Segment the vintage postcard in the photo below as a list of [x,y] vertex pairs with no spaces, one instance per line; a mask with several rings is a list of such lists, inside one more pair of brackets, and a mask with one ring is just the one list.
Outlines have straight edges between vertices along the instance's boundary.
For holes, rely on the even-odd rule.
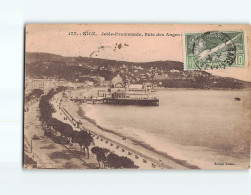
[[251,95],[251,67],[250,63],[251,49],[251,27],[247,25],[176,25],[154,24],[28,24],[25,28],[24,128],[23,145],[23,167],[29,169],[150,169],[154,170],[165,169],[250,169]]

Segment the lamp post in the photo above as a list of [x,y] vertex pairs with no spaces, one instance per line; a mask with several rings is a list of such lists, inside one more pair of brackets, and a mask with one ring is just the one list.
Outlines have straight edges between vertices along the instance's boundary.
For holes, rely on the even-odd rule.
[[31,140],[31,146],[30,153],[32,153],[32,137]]

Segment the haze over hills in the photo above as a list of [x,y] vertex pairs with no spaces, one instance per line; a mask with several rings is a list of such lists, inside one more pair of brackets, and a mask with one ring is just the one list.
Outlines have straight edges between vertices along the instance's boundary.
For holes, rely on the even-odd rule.
[[136,83],[151,82],[160,87],[201,88],[234,88],[239,89],[249,87],[251,87],[250,82],[247,82],[236,79],[224,77],[214,76],[204,71],[183,71],[183,62],[171,61],[138,62],[131,62],[85,57],[66,57],[49,53],[27,52],[25,54],[25,71],[27,76],[34,78],[48,78],[65,79],[74,82],[83,82],[87,80],[91,80],[96,81],[94,77],[104,77],[105,80],[108,81],[118,74],[125,78],[129,79],[131,83]]

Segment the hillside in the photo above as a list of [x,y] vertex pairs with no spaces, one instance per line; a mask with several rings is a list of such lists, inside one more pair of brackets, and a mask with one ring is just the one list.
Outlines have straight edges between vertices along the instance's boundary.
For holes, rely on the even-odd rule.
[[144,62],[129,62],[112,60],[96,58],[82,57],[66,57],[58,55],[47,53],[30,52],[26,52],[25,55],[25,62],[26,64],[30,64],[36,62],[47,62],[47,64],[53,65],[54,63],[52,62],[62,62],[70,66],[79,66],[81,63],[83,67],[95,68],[99,66],[118,66],[125,65],[130,66],[134,65],[138,66],[139,65],[147,67],[154,65],[159,66],[166,66],[167,69],[170,69],[183,70],[183,63],[175,61],[164,61]]
[[83,82],[87,80],[93,81],[98,85],[96,77],[102,77],[107,81],[111,80],[115,75],[120,74],[125,79],[129,80],[132,83],[136,83],[151,82],[158,86],[172,88],[172,87],[191,88],[231,88],[240,89],[248,87],[251,87],[251,83],[242,81],[236,79],[214,76],[204,71],[183,71],[183,62],[171,61],[138,62],[132,62],[118,61],[105,59],[84,57],[66,57],[58,55],[46,53],[25,53],[25,71],[26,75],[35,78],[48,78],[65,79],[74,82]]
[[59,55],[47,53],[30,52],[26,52],[25,55],[25,60],[26,64],[33,63],[31,62],[44,61],[54,61],[56,60],[61,61],[67,58],[64,57]]

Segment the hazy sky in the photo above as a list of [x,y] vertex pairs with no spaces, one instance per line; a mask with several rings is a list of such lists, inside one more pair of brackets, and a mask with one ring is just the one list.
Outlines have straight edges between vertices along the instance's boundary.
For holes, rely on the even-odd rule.
[[[140,33],[144,34],[145,33],[174,33],[178,31],[165,30],[164,28],[158,28],[158,30],[152,27],[144,25],[144,30],[142,25],[131,25],[129,28],[125,26],[120,26],[119,28],[114,25],[107,26],[103,25],[99,26],[79,25],[42,25],[38,26],[32,26],[27,28],[26,51],[33,52],[45,52],[59,54],[65,56],[90,56],[91,52],[97,51],[100,47],[104,46],[104,49],[99,49],[98,56],[95,55],[91,57],[96,57],[110,59],[130,61],[145,61],[168,60],[182,61],[182,45],[177,43],[181,42],[181,36],[177,37],[167,37],[151,36],[147,37],[137,36],[101,36],[102,32]],[[99,36],[70,36],[68,32],[76,32],[80,34],[85,31],[96,32]],[[116,43],[120,43],[130,45],[114,51],[114,50]]]
[[[26,52],[44,52],[62,55],[65,56],[80,56],[110,59],[125,61],[143,62],[164,60],[183,61],[183,50],[182,33],[189,32],[201,32],[211,30],[227,30],[240,29],[244,26],[230,26],[208,25],[202,27],[198,25],[189,26],[185,25],[141,25],[137,24],[131,25],[76,25],[67,24],[65,25],[28,25],[26,28]],[[215,70],[209,71],[213,74],[221,76],[227,76],[237,78],[243,80],[247,80],[251,81],[251,68],[238,68],[236,69],[230,68],[225,70]],[[170,36],[103,36],[100,34],[108,32],[115,33],[140,33],[145,35],[145,33],[164,34],[176,34],[179,35],[174,37]],[[82,32],[95,32],[98,36],[81,36]],[[79,35],[69,35],[69,32],[75,32]],[[119,43],[121,47],[118,47]]]

